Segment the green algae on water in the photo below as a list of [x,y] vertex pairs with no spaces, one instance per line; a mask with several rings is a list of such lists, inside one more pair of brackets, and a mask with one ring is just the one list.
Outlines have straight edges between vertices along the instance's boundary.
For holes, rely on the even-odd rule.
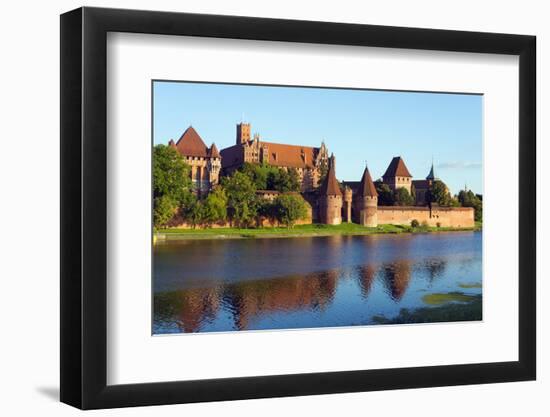
[[421,300],[426,304],[431,305],[440,305],[452,302],[458,302],[465,303],[475,301],[476,297],[472,295],[468,295],[461,292],[452,292],[448,293],[435,293],[424,295]]
[[480,283],[460,283],[457,285],[461,288],[465,289],[482,288],[482,284]]

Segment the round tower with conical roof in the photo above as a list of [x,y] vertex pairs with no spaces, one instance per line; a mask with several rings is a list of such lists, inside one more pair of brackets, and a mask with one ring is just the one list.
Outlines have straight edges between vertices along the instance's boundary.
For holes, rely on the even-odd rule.
[[377,201],[378,195],[370,174],[367,166],[365,169],[358,189],[354,197],[354,208],[355,222],[368,227],[377,227],[378,224],[377,219]]
[[341,211],[342,213],[343,196],[339,185],[336,179],[335,170],[335,158],[332,154],[329,163],[329,168],[326,177],[319,190],[319,217],[320,223],[335,225],[341,224],[342,220]]

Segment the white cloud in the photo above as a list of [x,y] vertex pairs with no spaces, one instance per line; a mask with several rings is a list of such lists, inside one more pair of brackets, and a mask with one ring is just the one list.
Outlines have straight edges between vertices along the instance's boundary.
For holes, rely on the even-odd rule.
[[457,161],[454,161],[450,162],[446,162],[438,164],[437,165],[436,167],[440,169],[477,169],[481,168],[481,163],[479,162],[469,162]]

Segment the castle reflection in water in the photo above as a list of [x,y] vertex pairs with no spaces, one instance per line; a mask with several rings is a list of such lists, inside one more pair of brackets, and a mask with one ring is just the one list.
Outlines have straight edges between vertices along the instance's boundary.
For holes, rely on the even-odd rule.
[[[222,308],[230,313],[234,328],[238,330],[247,330],[251,321],[278,312],[321,311],[331,304],[335,295],[339,280],[355,279],[360,288],[362,297],[367,299],[376,278],[381,279],[387,295],[397,303],[404,295],[411,279],[412,261],[400,261],[394,263],[382,264],[377,267],[372,265],[355,267],[352,271],[329,270],[324,272],[215,286],[211,288],[193,288],[156,294],[154,300],[155,304],[156,320],[175,323],[181,332],[199,332],[204,324],[214,320]],[[432,260],[422,266],[432,279],[444,272],[445,262]]]
[[[482,278],[481,233],[466,232],[449,234],[431,234],[418,236],[342,237],[299,239],[273,239],[212,241],[168,242],[155,246],[154,271],[154,314],[153,333],[186,333],[218,331],[326,327],[376,324],[373,320],[374,316],[394,317],[404,308],[409,309],[424,307],[423,297],[428,293],[464,291],[461,282],[481,284]],[[481,288],[467,290],[472,293],[481,294]]]

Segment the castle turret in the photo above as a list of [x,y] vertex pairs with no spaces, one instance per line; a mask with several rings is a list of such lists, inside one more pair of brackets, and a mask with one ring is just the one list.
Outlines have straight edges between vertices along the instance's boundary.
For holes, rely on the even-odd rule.
[[377,201],[378,195],[370,174],[367,166],[365,169],[355,197],[354,212],[355,222],[368,227],[375,227],[378,225],[377,220]]
[[345,219],[348,224],[352,221],[352,200],[353,196],[352,195],[352,191],[350,187],[346,186],[344,190],[344,210],[346,217]]
[[319,190],[319,215],[320,223],[336,225],[341,224],[342,219],[341,215],[342,207],[342,192],[336,179],[335,170],[335,159],[333,154],[330,159],[329,168],[326,177]]
[[221,168],[221,156],[214,142],[212,144],[208,151],[209,160],[208,161],[209,180],[211,186],[217,185],[219,181],[219,175]]

